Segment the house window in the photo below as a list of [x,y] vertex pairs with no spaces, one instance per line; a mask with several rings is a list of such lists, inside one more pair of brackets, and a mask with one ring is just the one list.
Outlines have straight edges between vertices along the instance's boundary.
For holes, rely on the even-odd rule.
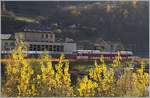
[[48,50],[48,45],[47,46],[46,44],[45,49]]
[[64,51],[64,46],[62,44],[60,47],[60,51],[64,52],[62,51]]
[[38,51],[42,50],[40,49],[40,45],[37,45],[37,51]]
[[34,50],[33,49],[33,45],[31,43],[30,45],[30,51]]
[[48,50],[51,51],[52,51],[52,45],[49,45]]
[[15,46],[15,43],[13,42],[10,43],[11,46]]
[[53,47],[53,51],[57,51],[57,46],[55,44]]
[[42,34],[42,38],[44,38],[44,34]]
[[45,38],[48,38],[48,34],[45,34]]
[[44,45],[42,45],[41,50],[44,51],[45,49]]
[[4,48],[5,50],[9,50],[8,46],[9,48],[8,42],[5,42],[4,44]]
[[5,46],[8,46],[8,42],[5,42]]
[[56,47],[56,51],[59,52],[60,50],[60,46],[58,44]]
[[53,34],[50,34],[50,38],[53,38]]
[[5,47],[5,50],[10,50],[10,48],[9,47]]
[[36,45],[33,45],[33,51],[34,51],[38,50],[36,49]]

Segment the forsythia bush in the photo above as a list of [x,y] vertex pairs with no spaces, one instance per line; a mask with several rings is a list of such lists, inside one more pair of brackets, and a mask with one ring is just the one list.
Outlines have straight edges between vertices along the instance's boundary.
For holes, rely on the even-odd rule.
[[149,77],[148,73],[146,73],[144,72],[144,68],[143,61],[141,61],[141,68],[137,70],[135,71],[137,72],[134,72],[128,68],[125,69],[125,72],[117,82],[117,87],[119,97],[120,96],[147,96],[148,94]]
[[6,69],[4,83],[2,87],[2,95],[5,96],[40,96],[44,97],[49,96],[148,96],[149,77],[148,73],[144,72],[144,64],[142,60],[140,63],[141,67],[136,70],[131,69],[131,65],[126,66],[124,62],[123,64],[122,61],[119,51],[118,54],[113,61],[111,65],[112,66],[108,66],[105,61],[103,56],[100,57],[99,61],[95,61],[95,63],[94,68],[89,69],[89,73],[86,75],[82,77],[78,78],[77,84],[76,85],[72,85],[69,71],[69,62],[64,60],[64,56],[63,54],[61,55],[58,63],[54,64],[52,63],[51,58],[48,54],[44,54],[39,58],[38,65],[32,65],[33,60],[31,59],[30,58],[31,62],[30,63],[26,58],[26,56],[23,52],[26,48],[22,41],[20,40],[18,41],[16,49],[15,48],[10,58],[11,58],[11,62],[7,62],[6,65]]
[[94,96],[95,95],[95,91],[93,90],[97,87],[97,83],[92,81],[93,80],[88,79],[87,75],[86,77],[85,75],[83,79],[79,79],[79,84],[78,82],[79,87],[78,92],[79,90],[79,96]]
[[[64,57],[65,56],[61,55],[60,59],[58,63],[58,64],[55,65],[53,69],[52,62],[50,60],[49,56],[46,54],[42,56],[41,59],[40,63],[41,67],[41,73],[37,75],[37,84],[38,84],[37,88],[39,92],[39,96],[73,96],[73,90],[71,86],[70,74],[68,72],[69,68],[69,64],[66,60],[65,62],[63,61]],[[55,67],[55,71],[54,69]]]
[[23,52],[24,49],[26,48],[24,44],[20,39],[16,48],[13,52],[11,56],[11,62],[9,62],[6,66],[6,80],[4,86],[4,90],[3,88],[4,95],[9,96],[33,96],[35,91],[34,87],[35,85],[36,84],[32,84],[33,79],[31,78],[34,72],[29,64],[25,58],[24,58],[25,56]]
[[[95,63],[95,67],[89,70],[89,79],[90,79],[95,82],[96,82],[97,88],[95,85],[93,88],[90,92],[94,92],[93,93],[89,95],[87,92],[81,93],[80,91],[80,96],[116,96],[148,96],[149,77],[149,74],[144,72],[144,64],[142,60],[141,63],[141,68],[137,70],[134,73],[133,69],[130,68],[130,66],[124,68],[124,69],[120,76],[119,75],[117,72],[121,69],[119,68],[123,67],[121,64],[121,57],[119,52],[118,54],[113,61],[112,66],[113,67],[107,68],[107,67],[103,57],[102,55],[101,57],[98,65],[96,61]],[[80,85],[85,83],[84,81],[79,84]],[[89,90],[87,88],[83,86],[86,90],[83,91]],[[81,89],[81,86],[80,87]]]
[[99,96],[113,96],[114,94],[113,95],[114,87],[114,82],[115,84],[114,79],[114,70],[111,68],[108,69],[104,61],[103,55],[102,57],[101,55],[100,62],[98,65],[96,61],[95,62],[95,67],[94,69],[90,69],[89,72],[90,79],[92,79],[92,80],[97,82],[98,86],[96,90],[96,95]]

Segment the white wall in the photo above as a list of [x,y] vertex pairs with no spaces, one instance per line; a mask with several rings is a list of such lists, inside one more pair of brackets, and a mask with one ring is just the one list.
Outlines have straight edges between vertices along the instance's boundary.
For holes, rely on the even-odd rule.
[[64,45],[64,52],[69,53],[73,53],[71,52],[76,51],[77,45],[76,47],[76,43],[63,43]]

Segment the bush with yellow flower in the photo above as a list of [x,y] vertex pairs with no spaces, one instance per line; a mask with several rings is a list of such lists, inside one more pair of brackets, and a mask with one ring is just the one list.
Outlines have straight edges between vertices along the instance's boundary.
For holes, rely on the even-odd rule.
[[[70,73],[69,62],[64,60],[65,58],[63,54],[59,57],[59,62],[55,64],[51,61],[51,57],[46,53],[40,56],[39,61],[34,61],[31,57],[30,61],[27,60],[25,55],[24,50],[27,50],[24,44],[21,40],[19,40],[16,47],[10,57],[11,61],[6,63],[6,76],[5,80],[3,80],[4,85],[2,87],[2,95],[11,97],[24,96],[28,97],[31,96],[42,96],[40,97],[57,96],[62,97],[69,96],[101,96],[105,97],[109,96],[148,96],[149,76],[149,74],[144,71],[144,63],[142,60],[140,63],[141,67],[135,70],[131,69],[131,66],[133,62],[127,62],[123,63],[119,51],[111,65],[113,66],[108,66],[103,56],[100,57],[99,61],[95,61],[94,68],[89,69],[89,73],[81,78],[78,78],[78,81],[76,85],[73,85],[71,79]],[[118,73],[121,69],[121,72],[118,76]]]

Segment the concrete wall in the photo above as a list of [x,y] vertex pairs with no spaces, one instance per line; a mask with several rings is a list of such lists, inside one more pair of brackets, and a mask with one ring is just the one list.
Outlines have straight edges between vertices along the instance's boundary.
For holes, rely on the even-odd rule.
[[63,43],[64,45],[64,52],[68,53],[72,53],[72,52],[77,50],[77,48],[76,43]]

